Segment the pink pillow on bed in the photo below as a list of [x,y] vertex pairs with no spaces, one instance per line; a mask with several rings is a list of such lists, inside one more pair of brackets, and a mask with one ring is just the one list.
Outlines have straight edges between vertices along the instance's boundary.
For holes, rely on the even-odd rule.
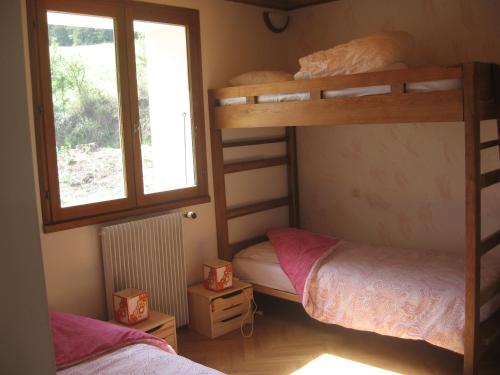
[[128,345],[139,343],[147,343],[158,347],[167,352],[174,353],[176,352],[164,341],[152,335],[133,329],[81,316],[57,312],[50,312],[52,335],[57,369],[59,370],[96,357]]
[[282,269],[288,276],[300,298],[302,298],[305,284],[308,274],[316,260],[320,258],[326,251],[339,241],[332,237],[316,234],[308,231],[292,228],[284,228],[282,229],[272,229],[267,232],[267,236],[275,249],[277,255]]

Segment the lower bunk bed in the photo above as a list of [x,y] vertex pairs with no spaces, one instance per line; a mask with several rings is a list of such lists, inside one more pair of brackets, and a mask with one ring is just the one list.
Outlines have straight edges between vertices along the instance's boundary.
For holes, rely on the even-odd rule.
[[[343,327],[407,339],[422,340],[460,354],[464,354],[465,296],[464,263],[462,257],[447,252],[414,250],[371,246],[328,237],[297,229],[289,228],[267,231],[270,240],[253,245],[238,252],[233,259],[234,272],[237,277],[253,284],[255,291],[302,304],[309,316],[324,323],[339,325]],[[500,315],[500,293],[494,288],[500,280],[500,253],[492,252],[483,258],[484,265],[481,292],[494,296],[480,308],[480,321],[497,320]]]

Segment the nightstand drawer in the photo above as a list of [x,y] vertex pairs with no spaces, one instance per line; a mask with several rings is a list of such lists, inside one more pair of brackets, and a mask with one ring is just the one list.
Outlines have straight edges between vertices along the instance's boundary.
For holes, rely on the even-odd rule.
[[165,325],[155,330],[148,332],[149,333],[157,337],[164,339],[168,336],[170,335],[174,335],[175,333],[175,329],[174,325]]
[[216,337],[220,336],[232,331],[240,328],[244,319],[246,318],[248,314],[243,313],[230,318],[223,321],[213,323],[213,336]]
[[250,305],[249,301],[245,299],[241,303],[219,311],[214,311],[212,317],[213,322],[220,322],[236,316],[242,314],[246,314],[250,309]]
[[[139,323],[129,328],[133,328],[143,332],[146,332],[152,335],[165,340],[177,351],[176,327],[175,318],[176,317],[165,314],[151,310],[150,313],[149,319]],[[121,326],[123,325],[115,321],[111,321],[111,323]]]
[[232,293],[228,295],[217,298],[212,301],[212,311],[215,312],[225,310],[234,306],[241,305],[241,304],[248,305],[252,299],[253,295],[251,287],[246,289],[237,291]]

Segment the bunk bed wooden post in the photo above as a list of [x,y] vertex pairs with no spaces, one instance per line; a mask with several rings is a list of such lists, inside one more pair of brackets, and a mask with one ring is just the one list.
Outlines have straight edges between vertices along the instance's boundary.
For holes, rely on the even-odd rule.
[[217,128],[214,118],[214,109],[216,102],[212,92],[209,90],[208,94],[209,106],[210,126],[213,174],[214,198],[218,252],[219,258],[226,260],[232,260],[232,255],[229,248],[228,225],[226,213],[226,198],[223,155],[222,136],[222,130]]
[[500,155],[500,65],[499,65],[494,64],[492,68],[493,68],[493,77],[494,89],[495,103],[495,107],[497,126],[498,143],[499,153],[499,157]]
[[[492,64],[469,63],[463,65],[465,142],[466,146],[466,235],[465,276],[466,288],[465,301],[466,307],[464,341],[464,374],[469,375],[477,374],[480,354],[482,354],[481,345],[485,348],[499,336],[500,312],[496,313],[484,322],[480,323],[480,308],[495,296],[499,289],[500,285],[496,285],[485,290],[481,291],[481,257],[500,244],[500,230],[483,239],[481,233],[481,190],[500,183],[500,169],[481,174],[481,150],[493,147],[500,147],[500,66]],[[497,119],[498,139],[481,143],[480,136],[480,121],[487,119]]]
[[288,164],[287,168],[288,176],[289,204],[289,225],[292,227],[300,228],[299,202],[299,198],[297,170],[297,162],[296,139],[296,129],[293,127],[286,127],[287,143]]
[[466,181],[466,215],[465,282],[466,286],[465,297],[464,367],[464,375],[472,375],[477,373],[479,334],[479,304],[480,282],[480,268],[481,214],[480,165],[480,120],[478,109],[477,65],[472,63],[463,64],[464,83],[464,107],[465,141]]

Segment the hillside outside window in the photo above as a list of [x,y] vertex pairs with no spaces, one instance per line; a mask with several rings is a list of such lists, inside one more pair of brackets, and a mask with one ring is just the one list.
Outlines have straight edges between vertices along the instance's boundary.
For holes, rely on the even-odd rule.
[[130,1],[104,1],[90,0],[75,2],[56,0],[28,1],[32,30],[30,36],[34,99],[37,118],[37,148],[43,213],[46,230],[54,230],[194,204],[208,201],[205,150],[198,12],[194,10]]

